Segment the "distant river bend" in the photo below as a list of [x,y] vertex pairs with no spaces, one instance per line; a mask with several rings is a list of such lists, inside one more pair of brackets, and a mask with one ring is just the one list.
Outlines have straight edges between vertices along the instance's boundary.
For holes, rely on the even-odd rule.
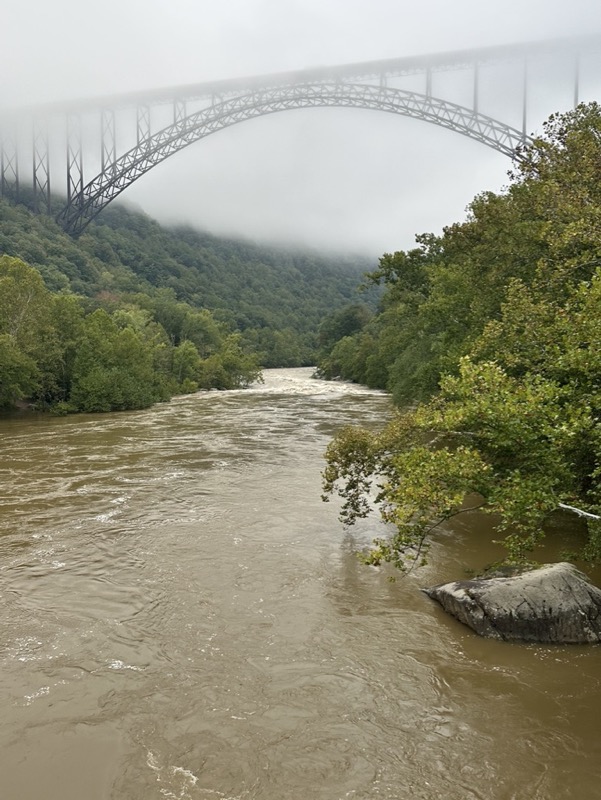
[[59,418],[17,415],[0,418],[0,699],[0,796],[4,800],[473,800],[581,800],[600,796],[601,762],[601,653],[600,649],[526,647],[482,640],[449,618],[417,589],[420,584],[461,576],[464,565],[479,566],[490,557],[467,528],[438,542],[430,568],[391,584],[386,571],[363,567],[354,554],[383,530],[374,518],[348,533],[337,520],[337,504],[320,502],[322,455],[330,436],[343,424],[381,425],[391,411],[386,396],[347,384],[316,381],[304,370],[267,370],[265,383],[246,391],[199,393],[141,412]]

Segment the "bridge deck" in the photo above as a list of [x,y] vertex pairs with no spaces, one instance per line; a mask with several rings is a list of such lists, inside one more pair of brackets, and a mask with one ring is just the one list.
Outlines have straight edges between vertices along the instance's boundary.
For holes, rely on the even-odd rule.
[[52,103],[36,107],[36,112],[76,112],[108,107],[114,109],[149,104],[170,103],[177,99],[200,100],[216,96],[222,98],[238,93],[305,82],[324,82],[372,79],[379,76],[396,77],[422,73],[429,70],[433,72],[466,68],[482,64],[520,58],[531,58],[560,53],[577,56],[582,51],[601,53],[601,33],[591,35],[534,42],[517,43],[464,50],[419,55],[340,65],[320,66],[298,70],[204,82],[101,97],[81,99],[68,102]]

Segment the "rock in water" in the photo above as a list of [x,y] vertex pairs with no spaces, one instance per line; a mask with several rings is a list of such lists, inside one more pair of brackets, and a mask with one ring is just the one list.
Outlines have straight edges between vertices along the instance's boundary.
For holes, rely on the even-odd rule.
[[428,596],[440,603],[445,610],[483,636],[504,640],[550,643],[601,643],[601,590],[591,584],[585,575],[569,563],[562,562],[545,566],[509,577],[480,578],[439,585],[424,590]]

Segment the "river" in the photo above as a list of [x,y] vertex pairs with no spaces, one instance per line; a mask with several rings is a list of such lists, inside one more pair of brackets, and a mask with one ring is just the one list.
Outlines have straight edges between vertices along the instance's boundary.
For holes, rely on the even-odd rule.
[[423,585],[464,576],[466,566],[480,567],[496,554],[465,523],[436,542],[430,565],[392,583],[389,570],[362,566],[355,553],[383,530],[375,517],[348,531],[337,521],[338,504],[320,502],[322,455],[330,436],[343,424],[380,425],[391,411],[386,396],[356,386],[314,380],[303,370],[266,370],[265,383],[244,391],[198,393],[140,412],[58,418],[17,414],[0,419],[0,703],[0,797],[4,800],[482,800],[580,800],[601,796],[601,648],[523,646],[484,640],[450,618],[418,589]]

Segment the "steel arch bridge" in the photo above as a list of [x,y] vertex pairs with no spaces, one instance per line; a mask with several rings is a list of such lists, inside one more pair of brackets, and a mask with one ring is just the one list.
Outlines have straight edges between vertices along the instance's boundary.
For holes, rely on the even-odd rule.
[[431,122],[443,127],[462,133],[490,146],[511,157],[524,138],[521,132],[483,115],[475,114],[468,109],[437,99],[399,90],[351,84],[313,86],[309,84],[294,86],[257,92],[212,105],[208,109],[197,112],[145,139],[113,162],[84,187],[61,212],[59,218],[66,230],[76,235],[112,200],[141,176],[170,156],[197,141],[230,126],[256,117],[292,109],[319,107],[349,107],[385,111]]
[[[36,210],[47,213],[51,211],[50,164],[57,133],[64,137],[62,170],[66,178],[67,201],[57,218],[68,233],[78,236],[106,205],[149,170],[192,143],[245,120],[289,110],[322,107],[357,108],[391,113],[427,122],[471,138],[513,159],[528,138],[530,71],[535,58],[568,72],[574,105],[578,104],[583,59],[601,53],[601,35],[517,45],[328,67],[186,86],[89,100],[0,115],[0,194],[19,198],[24,131],[29,135],[28,159]],[[512,90],[521,107],[521,127],[516,127],[481,112],[486,96],[480,84],[487,65],[518,65],[519,85]],[[433,93],[434,74],[453,70],[466,74],[472,103],[464,106]],[[84,141],[84,122],[95,116],[99,155],[92,171],[98,171],[90,181],[84,182],[84,152],[87,160],[90,152]],[[410,90],[394,84],[415,77],[423,83],[422,91]],[[128,144],[117,154],[117,131]]]

